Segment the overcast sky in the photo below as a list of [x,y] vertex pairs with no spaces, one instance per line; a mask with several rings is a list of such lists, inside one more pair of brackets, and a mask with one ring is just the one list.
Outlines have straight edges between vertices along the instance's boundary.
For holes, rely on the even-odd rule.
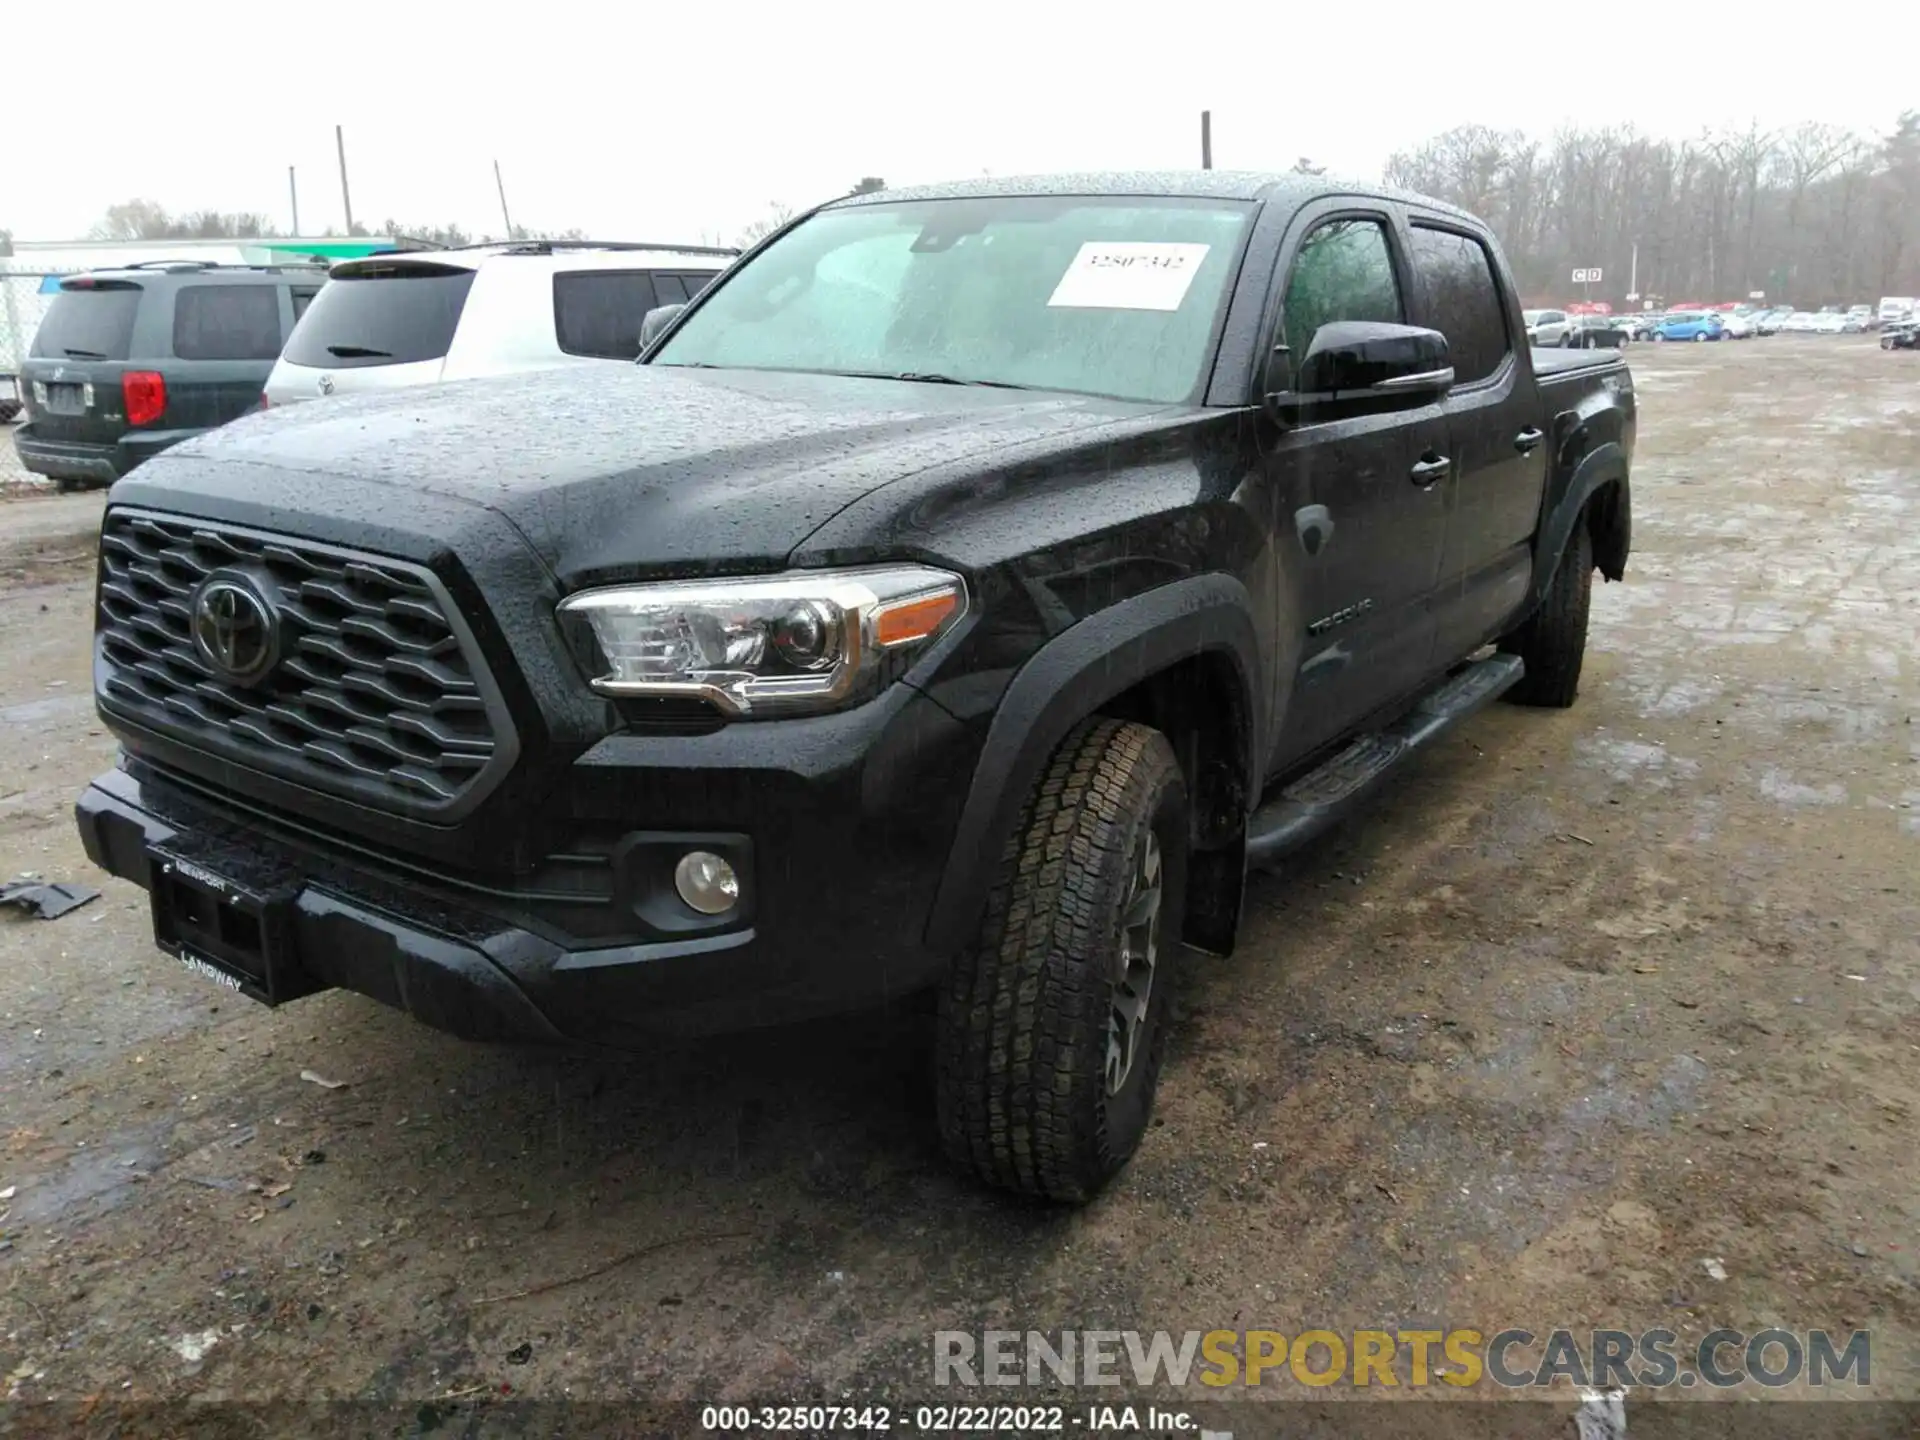
[[[344,224],[332,126],[344,124],[355,218],[501,229],[491,161],[499,159],[516,224],[654,241],[728,237],[778,200],[797,207],[842,192],[870,173],[896,184],[993,173],[1198,165],[1198,111],[1212,108],[1217,167],[1284,169],[1304,154],[1344,174],[1374,177],[1390,152],[1467,121],[1548,133],[1560,124],[1634,124],[1652,134],[1683,138],[1711,125],[1819,120],[1879,133],[1920,91],[1892,83],[1881,61],[1920,53],[1920,6],[1829,0],[1818,8],[1821,46],[1795,44],[1813,25],[1790,14],[1778,42],[1767,39],[1766,7],[1631,0],[1581,4],[1258,4],[1115,0],[1092,4],[819,0],[773,6],[568,3],[196,4],[187,8],[91,0],[84,19],[8,26],[0,223],[24,240],[80,237],[111,203],[139,195],[174,209],[258,210],[289,226],[287,166],[297,167],[302,232]],[[1436,29],[1448,9],[1471,23]]]

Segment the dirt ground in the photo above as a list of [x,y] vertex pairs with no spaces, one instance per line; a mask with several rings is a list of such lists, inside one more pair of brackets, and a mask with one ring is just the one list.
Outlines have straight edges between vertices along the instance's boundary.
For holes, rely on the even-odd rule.
[[89,559],[59,524],[99,500],[9,499],[0,513],[0,870],[103,883],[104,898],[55,922],[0,919],[0,1390],[13,1397],[672,1397],[701,1401],[929,1393],[933,1330],[1458,1327],[1872,1330],[1874,1397],[1920,1398],[1920,730],[1920,359],[1861,339],[1785,338],[1631,351],[1642,405],[1629,582],[1598,590],[1583,696],[1568,713],[1497,707],[1465,726],[1307,862],[1254,882],[1239,954],[1225,962],[1190,956],[1185,1012],[1148,1142],[1110,1194],[1079,1214],[1015,1203],[951,1176],[935,1150],[922,1023],[871,1017],[612,1060],[469,1046],[340,992],[270,1011],[231,997],[153,950],[142,892],[92,872],[73,833],[71,800],[114,753],[88,699]]

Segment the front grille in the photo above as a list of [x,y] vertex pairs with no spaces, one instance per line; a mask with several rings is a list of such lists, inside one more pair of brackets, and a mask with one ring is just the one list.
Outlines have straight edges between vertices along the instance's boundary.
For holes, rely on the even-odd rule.
[[[100,695],[108,710],[202,751],[327,791],[403,811],[439,815],[459,807],[510,748],[510,732],[490,701],[492,689],[429,572],[394,561],[178,517],[112,509],[102,527],[99,605]],[[272,602],[280,630],[279,663],[252,687],[228,683],[196,650],[192,637],[192,599],[202,581],[219,569],[242,574]]]

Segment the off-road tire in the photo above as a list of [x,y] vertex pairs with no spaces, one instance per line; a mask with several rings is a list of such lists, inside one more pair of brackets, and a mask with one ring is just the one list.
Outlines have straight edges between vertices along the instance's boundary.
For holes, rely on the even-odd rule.
[[[997,866],[977,940],[955,963],[938,1003],[936,1093],[939,1128],[949,1158],[987,1182],[1016,1192],[1071,1203],[1085,1202],[1115,1175],[1133,1154],[1150,1120],[1178,964],[1186,875],[1187,795],[1174,752],[1161,732],[1136,723],[1094,718],[1075,729],[1057,750],[1027,801]],[[1124,951],[1122,920],[1149,830],[1157,840],[1160,862],[1158,937],[1144,1017],[1118,1087],[1109,1093],[1109,1034]]]
[[1578,519],[1543,601],[1526,622],[1499,642],[1500,650],[1521,656],[1526,668],[1522,679],[1507,692],[1506,698],[1517,704],[1557,708],[1569,708],[1576,699],[1587,639],[1594,562],[1588,518],[1584,512]]

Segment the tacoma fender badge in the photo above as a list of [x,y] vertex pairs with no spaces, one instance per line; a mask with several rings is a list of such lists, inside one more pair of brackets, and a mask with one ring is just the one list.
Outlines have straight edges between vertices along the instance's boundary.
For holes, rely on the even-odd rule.
[[1318,636],[1342,625],[1350,622],[1371,611],[1374,605],[1373,598],[1366,598],[1311,623],[1307,628],[1308,636]]

